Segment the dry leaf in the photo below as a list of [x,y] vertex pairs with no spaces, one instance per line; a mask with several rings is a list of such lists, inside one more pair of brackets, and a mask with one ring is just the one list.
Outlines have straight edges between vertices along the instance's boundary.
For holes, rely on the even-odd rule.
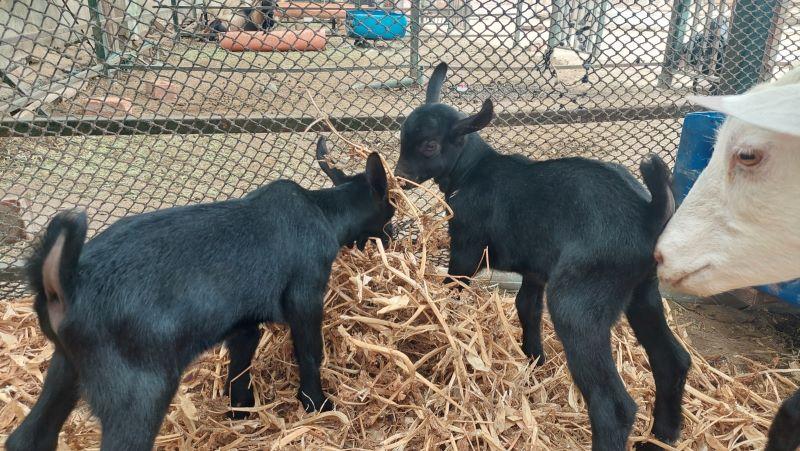
[[466,355],[466,359],[471,366],[477,371],[482,371],[486,372],[491,370],[477,354],[470,353]]
[[386,306],[377,311],[378,314],[385,314],[409,306],[410,299],[406,294],[400,295],[389,298],[376,298],[372,300],[375,302]]

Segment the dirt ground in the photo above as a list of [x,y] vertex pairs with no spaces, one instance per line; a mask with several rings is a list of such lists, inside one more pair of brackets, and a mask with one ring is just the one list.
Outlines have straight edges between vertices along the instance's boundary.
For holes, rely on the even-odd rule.
[[[690,344],[711,363],[721,369],[728,369],[745,363],[744,358],[778,367],[800,369],[798,358],[800,351],[800,308],[753,290],[739,290],[733,295],[725,295],[701,300],[682,296],[668,296],[676,324],[684,325]],[[796,373],[795,380],[800,382],[800,373]]]

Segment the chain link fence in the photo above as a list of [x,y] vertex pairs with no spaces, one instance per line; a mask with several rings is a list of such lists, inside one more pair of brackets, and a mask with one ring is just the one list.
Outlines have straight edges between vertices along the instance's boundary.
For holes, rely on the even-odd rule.
[[[88,208],[91,235],[124,216],[165,207],[237,197],[276,178],[290,178],[310,188],[326,183],[315,164],[311,145],[318,133],[328,132],[318,118],[327,116],[342,135],[382,153],[393,163],[399,151],[399,124],[424,96],[425,77],[440,60],[452,66],[442,101],[473,113],[487,96],[495,100],[497,119],[482,135],[502,152],[526,154],[537,159],[579,155],[613,161],[635,168],[643,154],[656,151],[672,162],[683,115],[692,108],[682,100],[687,93],[734,93],[776,76],[794,64],[800,43],[799,5],[794,1],[764,0],[394,0],[313,1],[166,0],[24,0],[0,4],[0,297],[23,293],[22,265],[31,240],[57,210],[75,206]],[[330,143],[342,163],[348,164],[344,143]],[[249,41],[236,30],[258,30],[257,41]]]

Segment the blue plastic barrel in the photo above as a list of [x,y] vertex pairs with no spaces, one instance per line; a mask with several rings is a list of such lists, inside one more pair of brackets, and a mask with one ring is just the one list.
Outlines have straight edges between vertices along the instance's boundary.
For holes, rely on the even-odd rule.
[[684,121],[679,144],[674,171],[674,191],[679,204],[686,196],[694,183],[711,158],[717,129],[724,120],[724,115],[716,112],[698,112],[687,114]]
[[391,40],[405,37],[408,20],[404,13],[396,12],[389,12],[378,9],[372,10],[348,10],[346,13],[346,28],[349,36],[353,38]]
[[[707,165],[712,155],[716,131],[725,119],[723,114],[715,112],[695,112],[687,114],[684,120],[674,171],[674,189],[677,204],[681,203],[702,171]],[[760,291],[768,293],[795,305],[800,305],[800,279],[779,284],[754,287]]]

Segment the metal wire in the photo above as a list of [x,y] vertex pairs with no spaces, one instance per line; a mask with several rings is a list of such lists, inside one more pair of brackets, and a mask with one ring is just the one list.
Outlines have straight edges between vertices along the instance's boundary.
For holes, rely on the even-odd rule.
[[[154,209],[239,196],[271,180],[287,177],[311,188],[326,185],[315,164],[311,145],[317,133],[324,133],[309,95],[343,134],[396,160],[401,120],[423,99],[425,77],[440,60],[452,67],[442,100],[466,112],[474,112],[487,96],[494,99],[498,116],[483,137],[501,151],[542,159],[576,155],[617,162],[634,169],[643,155],[655,151],[671,162],[676,149],[683,115],[692,108],[683,101],[687,93],[735,93],[774,77],[796,63],[800,38],[795,3],[777,0],[395,0],[350,3],[282,1],[275,8],[275,34],[310,29],[325,37],[325,47],[314,51],[228,51],[212,39],[208,22],[218,18],[229,24],[244,23],[243,14],[264,13],[261,2],[182,0],[167,2],[92,0],[82,3],[31,0],[0,5],[0,296],[22,294],[21,267],[32,240],[57,210],[80,205],[89,211],[91,236],[121,217]],[[369,30],[385,37],[365,40],[351,10],[367,14]],[[387,36],[396,27],[402,36]],[[339,152],[345,166],[355,167]]]

